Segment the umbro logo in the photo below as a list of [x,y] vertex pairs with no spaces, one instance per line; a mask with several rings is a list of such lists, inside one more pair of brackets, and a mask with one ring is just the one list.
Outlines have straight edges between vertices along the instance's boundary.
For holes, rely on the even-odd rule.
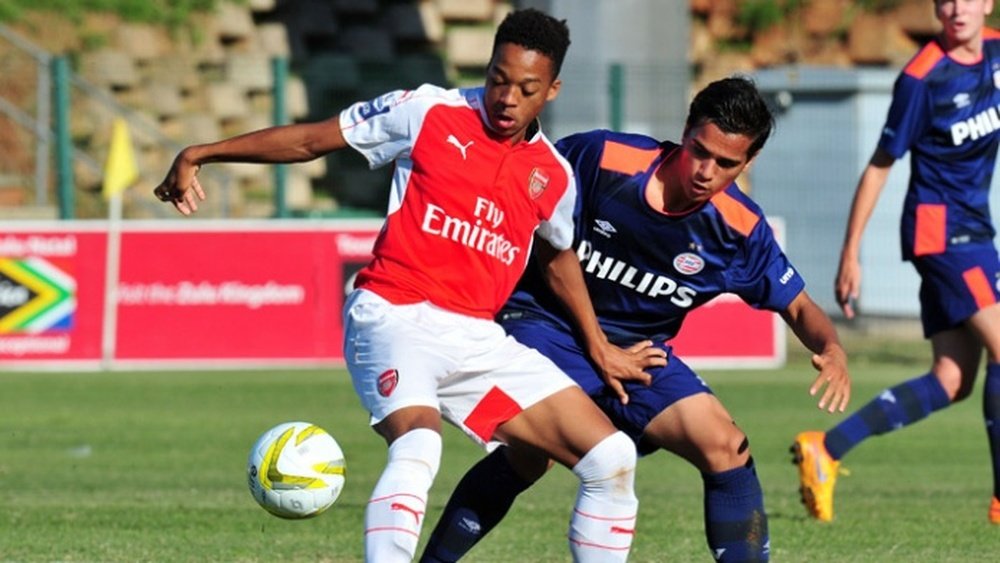
[[460,528],[476,536],[480,535],[481,531],[481,526],[479,522],[473,518],[469,518],[463,517],[458,524]]
[[596,219],[594,222],[595,225],[593,230],[602,235],[609,238],[614,234],[618,232],[613,225],[608,221],[601,219]]
[[456,147],[461,153],[463,160],[466,160],[467,156],[467,150],[475,141],[470,141],[464,145],[451,133],[446,140],[450,144]]

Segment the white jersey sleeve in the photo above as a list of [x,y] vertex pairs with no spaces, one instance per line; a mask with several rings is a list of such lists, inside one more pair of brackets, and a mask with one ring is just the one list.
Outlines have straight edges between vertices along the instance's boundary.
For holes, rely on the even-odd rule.
[[348,144],[364,156],[373,170],[401,157],[408,157],[416,138],[425,114],[447,91],[437,86],[424,85],[414,90],[399,90],[387,93],[369,101],[358,102],[344,109],[340,115],[340,123],[343,135]]
[[557,250],[568,250],[572,245],[574,234],[574,222],[573,218],[577,200],[577,182],[573,169],[565,159],[552,147],[553,152],[562,164],[567,174],[567,186],[565,192],[556,205],[550,217],[539,224],[537,234],[546,240]]

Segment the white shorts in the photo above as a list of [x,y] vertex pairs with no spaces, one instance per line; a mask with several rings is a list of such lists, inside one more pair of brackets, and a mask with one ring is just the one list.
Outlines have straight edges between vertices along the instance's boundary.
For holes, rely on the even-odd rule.
[[447,311],[425,302],[395,306],[369,290],[356,290],[348,296],[344,309],[345,357],[355,388],[374,425],[393,412],[405,407],[428,406],[439,410],[444,419],[461,429],[481,445],[489,443],[496,428],[530,406],[557,392],[576,384],[545,356],[509,337],[497,323]]

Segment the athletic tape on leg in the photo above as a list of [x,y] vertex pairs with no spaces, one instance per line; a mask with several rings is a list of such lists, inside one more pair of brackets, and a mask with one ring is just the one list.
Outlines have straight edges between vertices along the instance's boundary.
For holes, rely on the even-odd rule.
[[638,501],[634,493],[634,483],[636,456],[634,444],[624,433],[617,432],[601,442],[583,457],[572,471],[580,478],[581,483],[570,524],[569,536],[570,548],[575,561],[590,561],[611,562],[626,561],[634,535]]

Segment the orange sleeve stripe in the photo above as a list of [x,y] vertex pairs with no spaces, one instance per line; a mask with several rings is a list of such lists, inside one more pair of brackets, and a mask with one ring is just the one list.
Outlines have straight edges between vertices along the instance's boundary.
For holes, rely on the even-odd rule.
[[946,249],[946,237],[947,207],[942,204],[918,204],[916,211],[916,220],[914,242],[914,255],[918,256],[943,253]]
[[992,305],[996,302],[995,294],[984,272],[981,267],[976,267],[963,272],[963,278],[979,309]]
[[998,30],[993,28],[985,27],[983,31],[983,38],[986,40],[1000,39],[1000,30]]
[[752,231],[758,222],[760,218],[754,213],[724,191],[722,191],[712,197],[711,201],[729,226],[744,236],[748,236]]
[[660,149],[640,149],[612,141],[606,141],[603,150],[600,167],[610,171],[633,175],[647,170],[652,162],[660,153]]
[[930,71],[944,56],[943,52],[935,41],[931,41],[911,60],[903,70],[903,72],[915,78],[920,79],[924,78]]

